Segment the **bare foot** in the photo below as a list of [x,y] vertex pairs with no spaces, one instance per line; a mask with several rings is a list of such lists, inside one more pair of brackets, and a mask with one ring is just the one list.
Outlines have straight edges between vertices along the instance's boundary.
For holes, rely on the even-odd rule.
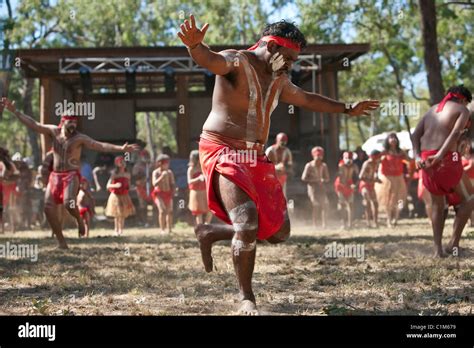
[[79,238],[84,237],[85,237],[86,233],[85,225],[83,223],[79,223],[78,226],[78,234]]
[[433,255],[433,258],[446,258],[448,256],[442,249],[440,250],[436,250]]
[[461,250],[459,247],[460,246],[454,246],[450,244],[447,244],[449,245],[445,247],[444,252],[448,255],[446,256],[450,256],[459,257],[460,256]]
[[64,249],[62,250],[69,249],[67,244],[64,242],[65,243],[61,243],[58,245],[58,249]]
[[212,272],[213,268],[213,259],[211,254],[212,248],[212,241],[209,240],[207,231],[209,225],[200,224],[195,227],[195,232],[199,245],[201,252],[202,259],[206,272]]
[[238,310],[238,314],[241,315],[251,316],[255,316],[259,315],[259,312],[255,303],[250,300],[246,299],[244,300],[242,300],[241,305]]

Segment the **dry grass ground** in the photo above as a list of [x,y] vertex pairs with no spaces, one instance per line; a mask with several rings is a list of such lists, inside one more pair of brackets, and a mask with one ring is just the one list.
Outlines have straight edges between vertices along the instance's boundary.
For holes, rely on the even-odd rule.
[[[156,229],[128,229],[123,237],[114,237],[110,230],[94,230],[90,239],[77,239],[75,230],[68,230],[70,250],[58,250],[49,232],[39,231],[0,235],[0,243],[38,243],[39,257],[37,263],[26,259],[0,259],[0,314],[83,315],[230,315],[236,307],[236,286],[228,243],[216,245],[213,253],[217,270],[209,275],[204,272],[194,234],[190,226],[178,225],[172,235],[159,235]],[[463,258],[432,259],[431,231],[426,220],[402,220],[396,229],[371,230],[363,228],[347,231],[332,230],[322,231],[303,226],[294,228],[292,238],[286,243],[278,245],[258,244],[254,288],[262,313],[272,315],[393,315],[406,314],[419,315],[472,314],[473,306],[474,231],[466,227],[461,245],[466,248]],[[347,244],[362,244],[365,249],[365,260],[360,262],[352,258],[328,259],[324,257],[325,245],[335,242]]]

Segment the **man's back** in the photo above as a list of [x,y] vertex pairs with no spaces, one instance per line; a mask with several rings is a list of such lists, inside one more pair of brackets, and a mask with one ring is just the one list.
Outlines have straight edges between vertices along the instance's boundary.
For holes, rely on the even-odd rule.
[[[436,112],[438,105],[433,105],[423,118],[423,135],[420,140],[421,144],[421,150],[439,150],[450,134],[458,119],[461,115],[469,110],[463,105],[452,101],[448,101],[441,112]],[[456,151],[456,143],[448,150],[452,151]],[[467,120],[463,126],[464,128],[467,124]]]

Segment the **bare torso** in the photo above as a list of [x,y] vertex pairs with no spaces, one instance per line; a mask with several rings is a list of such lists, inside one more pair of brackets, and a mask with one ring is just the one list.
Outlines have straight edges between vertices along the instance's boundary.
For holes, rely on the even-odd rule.
[[329,180],[328,170],[326,164],[322,162],[318,164],[314,160],[307,163],[304,171],[302,177],[303,181],[307,182],[308,185],[319,185]]
[[76,132],[76,134],[70,137],[66,137],[61,134],[61,129],[57,127],[57,130],[53,130],[55,136],[51,136],[53,143],[53,154],[54,158],[53,163],[53,171],[63,171],[80,170],[80,160],[82,148],[83,134]]
[[273,145],[267,149],[266,154],[270,161],[274,163],[277,173],[282,173],[282,174],[286,173],[286,167],[291,165],[292,159],[291,151],[285,146],[279,146]]
[[341,165],[339,168],[339,175],[341,183],[345,184],[349,184],[350,180],[352,180],[355,169],[355,165],[353,164],[349,164],[351,165]]
[[161,176],[162,173],[165,173],[163,179],[156,184],[155,187],[159,188],[161,192],[162,191],[171,191],[174,185],[174,176],[171,170],[169,169],[163,171],[159,168],[155,170],[153,174],[154,180]]
[[265,64],[259,60],[251,51],[234,51],[234,54],[229,54],[229,64],[234,64],[238,67],[230,73],[224,76],[217,75],[213,96],[212,109],[204,125],[203,130],[217,133],[224,136],[265,144],[268,138],[271,113],[277,105],[280,94],[285,83],[288,79],[287,74],[273,75],[265,69]]
[[[461,114],[462,106],[457,103],[450,101],[448,101],[444,107],[443,111],[436,113],[436,109],[437,105],[433,106],[424,116],[424,131],[420,140],[421,150],[439,150],[448,137],[454,126],[458,118]],[[457,144],[453,144],[449,150],[450,151],[457,151]]]
[[363,164],[360,175],[361,179],[367,182],[371,182],[375,181],[375,177],[376,169],[375,162],[367,161]]

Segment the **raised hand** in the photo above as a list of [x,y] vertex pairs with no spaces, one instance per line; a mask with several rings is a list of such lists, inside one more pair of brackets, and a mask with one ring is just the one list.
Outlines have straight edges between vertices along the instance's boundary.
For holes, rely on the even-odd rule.
[[364,101],[358,102],[352,105],[352,109],[347,113],[351,116],[359,116],[363,115],[366,116],[370,116],[369,111],[372,111],[376,109],[380,106],[380,102],[375,100],[368,100]]
[[206,23],[201,29],[197,29],[194,16],[191,13],[190,18],[190,23],[187,19],[183,22],[185,23],[180,25],[181,31],[177,33],[177,34],[181,40],[187,47],[192,48],[196,47],[200,43],[202,42],[208,28],[210,24]]
[[8,98],[4,97],[0,99],[0,106],[1,108],[5,108],[11,112],[14,113],[16,110],[15,102],[10,101]]
[[131,144],[129,145],[127,141],[122,147],[122,151],[125,152],[136,152],[140,151],[141,147],[137,144]]

